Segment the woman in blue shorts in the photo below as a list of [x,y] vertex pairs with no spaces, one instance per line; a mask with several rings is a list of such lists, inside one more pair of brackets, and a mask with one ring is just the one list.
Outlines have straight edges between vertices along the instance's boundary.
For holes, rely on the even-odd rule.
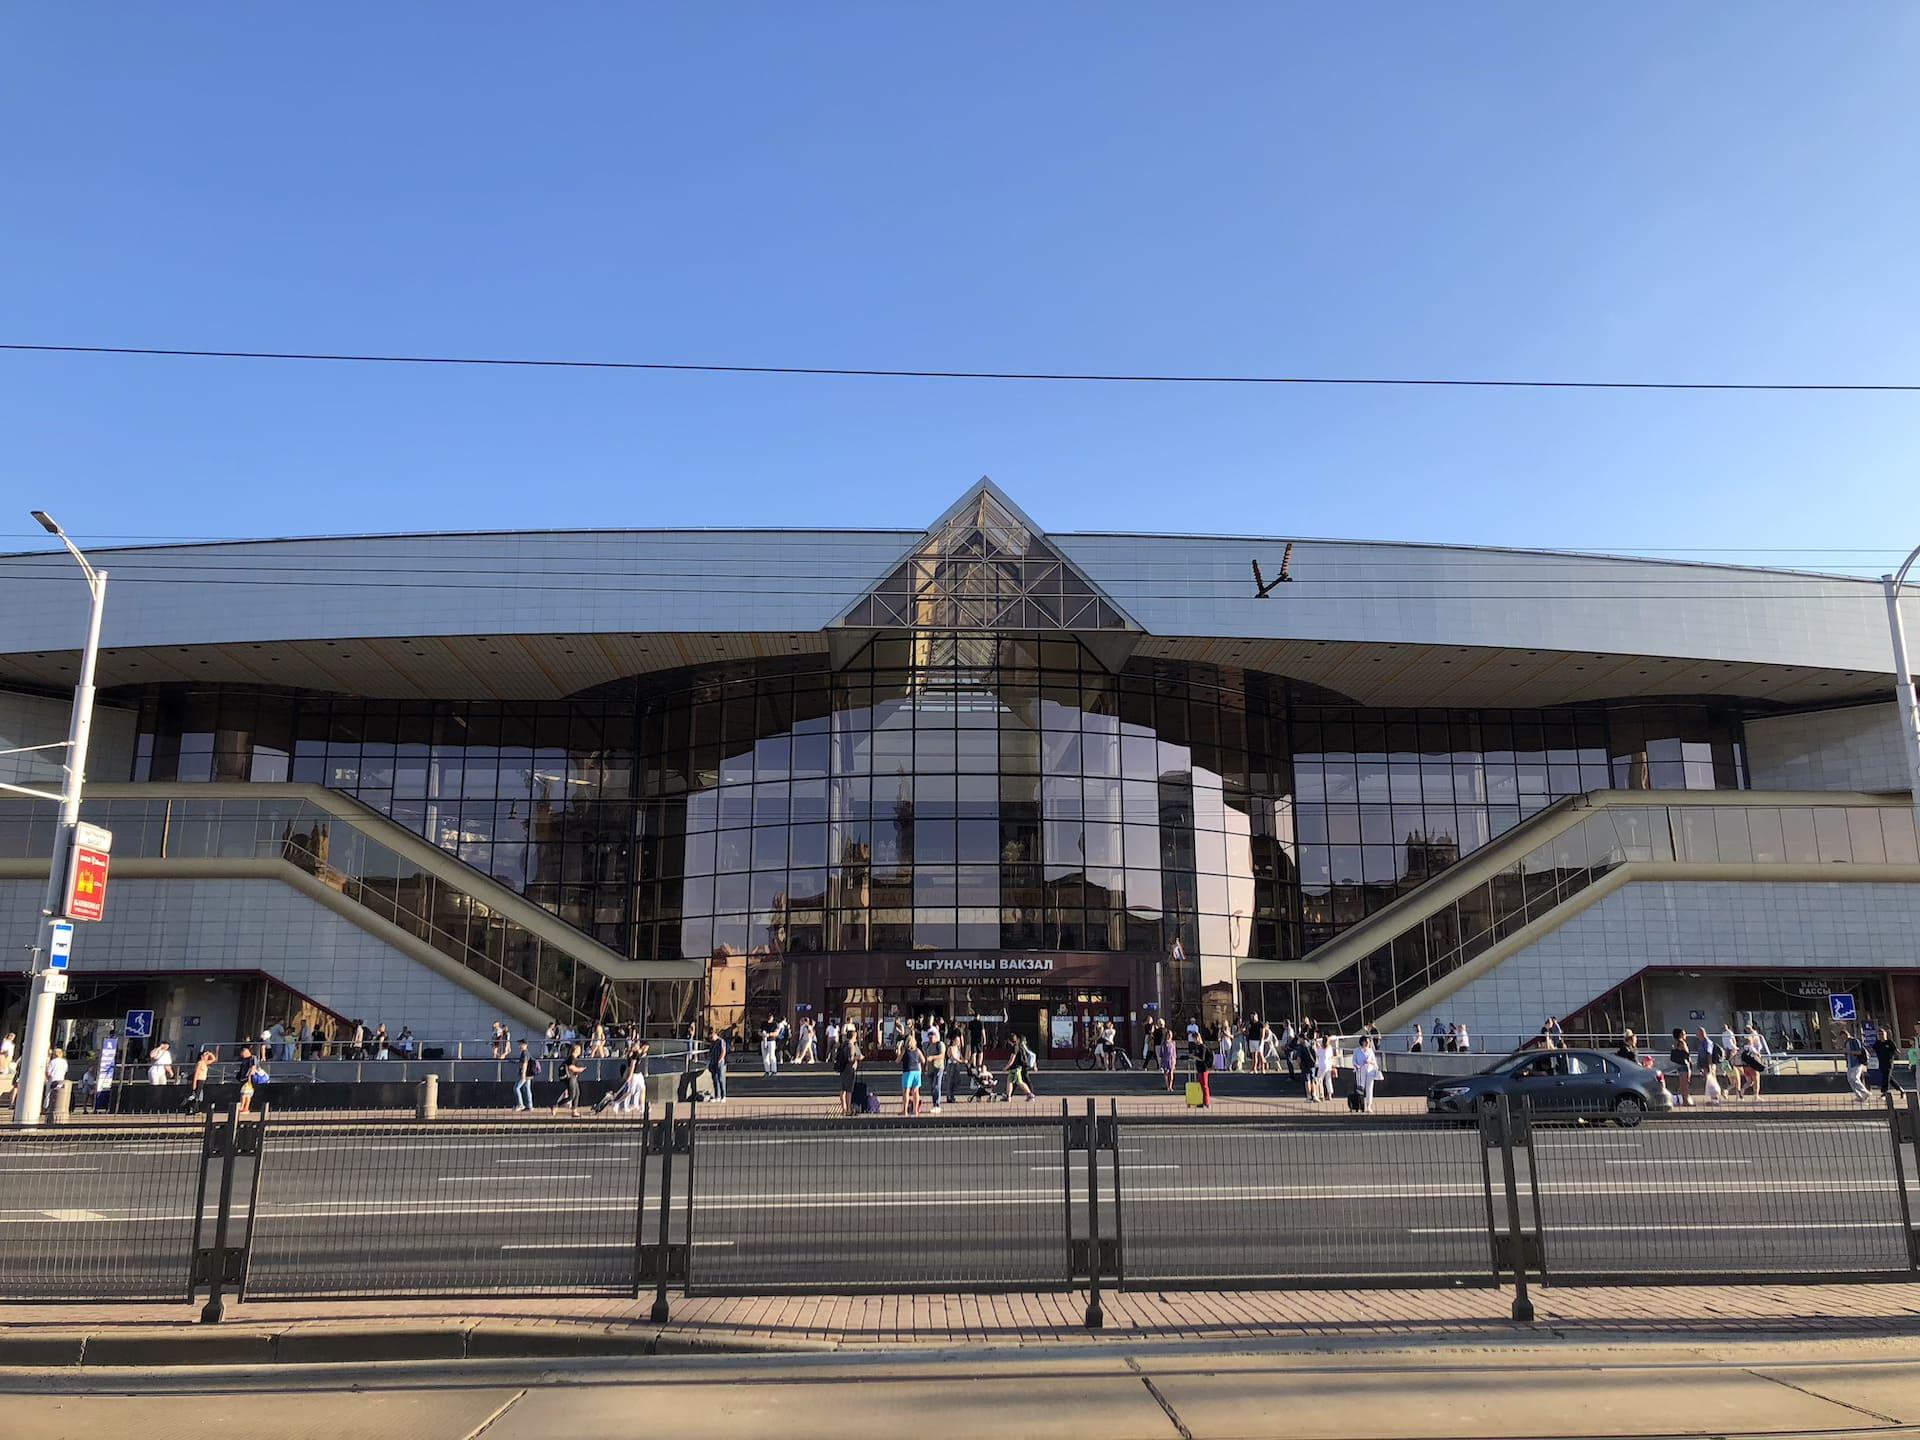
[[909,1031],[902,1042],[900,1053],[902,1072],[903,1115],[916,1115],[920,1113],[920,1094],[924,1056],[914,1035]]

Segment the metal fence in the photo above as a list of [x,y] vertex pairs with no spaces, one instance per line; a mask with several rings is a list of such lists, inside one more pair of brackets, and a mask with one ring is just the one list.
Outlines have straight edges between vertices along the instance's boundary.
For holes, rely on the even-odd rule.
[[902,1289],[1035,1290],[1072,1287],[1070,1216],[1075,1188],[1069,1127],[1060,1115],[962,1115],[934,1123],[906,1116],[859,1119],[701,1115],[689,1169],[694,1225],[688,1262],[688,1293],[866,1292]]
[[1920,1241],[1915,1232],[1917,1096],[1906,1104],[1826,1112],[1744,1105],[1652,1116],[1632,1127],[1562,1108],[1549,1115],[1497,1102],[1470,1118],[1345,1114],[1218,1117],[1176,1110],[1121,1114],[1112,1100],[953,1111],[939,1118],[772,1114],[701,1104],[568,1120],[300,1121],[234,1116],[140,1126],[80,1126],[0,1132],[6,1242],[0,1245],[0,1293],[11,1299],[149,1299],[209,1294],[205,1317],[220,1318],[224,1299],[655,1293],[655,1316],[665,1319],[669,1285],[693,1295],[1087,1289],[1094,1324],[1103,1290],[1512,1286],[1516,1318],[1530,1318],[1529,1285],[1782,1283],[1850,1279],[1920,1281]]
[[1119,1121],[1119,1219],[1128,1284],[1220,1287],[1493,1284],[1489,1237],[1493,1224],[1488,1153],[1473,1125],[1439,1126],[1422,1116],[1378,1117],[1352,1122],[1314,1118],[1224,1118],[1195,1125],[1176,1118]]
[[632,1292],[636,1235],[646,1202],[647,1128],[641,1123],[554,1125],[493,1123],[322,1122],[280,1126],[262,1143],[243,1298]]
[[212,1117],[136,1126],[96,1125],[0,1129],[0,1296],[32,1300],[81,1298],[123,1300],[179,1299],[187,1293],[195,1226],[202,1209],[203,1155]]
[[1529,1181],[1523,1200],[1529,1229],[1540,1237],[1540,1272],[1550,1282],[1585,1284],[1702,1284],[1920,1278],[1913,1221],[1914,1183],[1910,1145],[1915,1109],[1876,1105],[1826,1110],[1760,1105],[1727,1105],[1625,1129],[1590,1123],[1576,1113],[1517,1118],[1513,1148]]

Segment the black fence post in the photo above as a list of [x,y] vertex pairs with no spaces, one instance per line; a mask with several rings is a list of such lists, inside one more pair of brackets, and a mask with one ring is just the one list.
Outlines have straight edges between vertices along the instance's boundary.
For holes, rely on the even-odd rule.
[[1114,1189],[1114,1216],[1113,1223],[1116,1266],[1115,1289],[1124,1289],[1126,1276],[1123,1225],[1123,1208],[1121,1202],[1121,1143],[1116,1100],[1109,1099],[1109,1122],[1112,1147],[1112,1169]]
[[1098,1159],[1100,1150],[1095,1098],[1089,1097],[1086,1104],[1088,1234],[1088,1249],[1089,1297],[1084,1320],[1087,1329],[1103,1328],[1104,1317],[1101,1299],[1101,1278],[1102,1264],[1099,1217],[1099,1188]]
[[264,1165],[264,1149],[270,1103],[262,1101],[258,1119],[252,1127],[251,1144],[245,1147],[252,1154],[253,1168],[250,1180],[242,1266],[235,1297],[237,1302],[244,1302],[251,1266],[252,1240]]
[[667,1297],[667,1284],[673,1166],[675,1101],[667,1101],[663,1122],[663,1158],[657,1245],[655,1261],[656,1269],[656,1292],[649,1319],[654,1323],[663,1324],[668,1321],[670,1313]]
[[223,1318],[225,1307],[222,1293],[225,1276],[225,1257],[230,1223],[235,1157],[238,1146],[240,1115],[237,1106],[229,1115],[223,1138],[221,1161],[221,1173],[213,1252],[207,1275],[209,1294],[200,1316],[202,1323],[217,1323]]
[[[1908,1254],[1909,1269],[1920,1270],[1920,1234],[1915,1233],[1905,1170],[1902,1117],[1897,1110],[1890,1092],[1883,1092],[1892,1146],[1895,1184]],[[1916,1091],[1907,1092],[1908,1118],[1916,1144],[1916,1169],[1920,1171],[1920,1080],[1916,1080]]]
[[1068,1101],[1064,1096],[1061,1100],[1060,1128],[1063,1181],[1063,1218],[1064,1228],[1066,1277],[1068,1288],[1072,1287],[1077,1276],[1074,1258],[1074,1234],[1072,1196],[1072,1164],[1071,1121]]
[[203,1114],[203,1129],[198,1184],[195,1194],[195,1218],[193,1238],[189,1258],[186,1300],[190,1304],[197,1294],[198,1276],[196,1257],[200,1254],[204,1223],[205,1198],[208,1170],[216,1149],[216,1135],[213,1112],[210,1106]]
[[1527,1281],[1527,1261],[1524,1247],[1514,1152],[1514,1130],[1510,1098],[1503,1091],[1497,1098],[1504,1189],[1506,1198],[1511,1264],[1515,1287],[1511,1318],[1519,1322],[1530,1322],[1535,1318]]

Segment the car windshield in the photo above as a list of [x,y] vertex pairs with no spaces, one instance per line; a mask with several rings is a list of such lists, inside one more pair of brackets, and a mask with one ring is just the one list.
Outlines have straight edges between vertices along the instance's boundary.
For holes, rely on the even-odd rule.
[[1493,1062],[1482,1069],[1479,1073],[1484,1075],[1505,1074],[1539,1056],[1542,1052],[1533,1051],[1517,1053]]

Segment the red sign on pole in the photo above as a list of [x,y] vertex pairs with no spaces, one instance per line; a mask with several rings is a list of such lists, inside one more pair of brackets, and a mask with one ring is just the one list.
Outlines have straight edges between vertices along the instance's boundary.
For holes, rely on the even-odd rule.
[[64,912],[68,918],[78,921],[100,921],[103,917],[108,874],[111,833],[99,827],[82,823],[76,827],[68,873]]

